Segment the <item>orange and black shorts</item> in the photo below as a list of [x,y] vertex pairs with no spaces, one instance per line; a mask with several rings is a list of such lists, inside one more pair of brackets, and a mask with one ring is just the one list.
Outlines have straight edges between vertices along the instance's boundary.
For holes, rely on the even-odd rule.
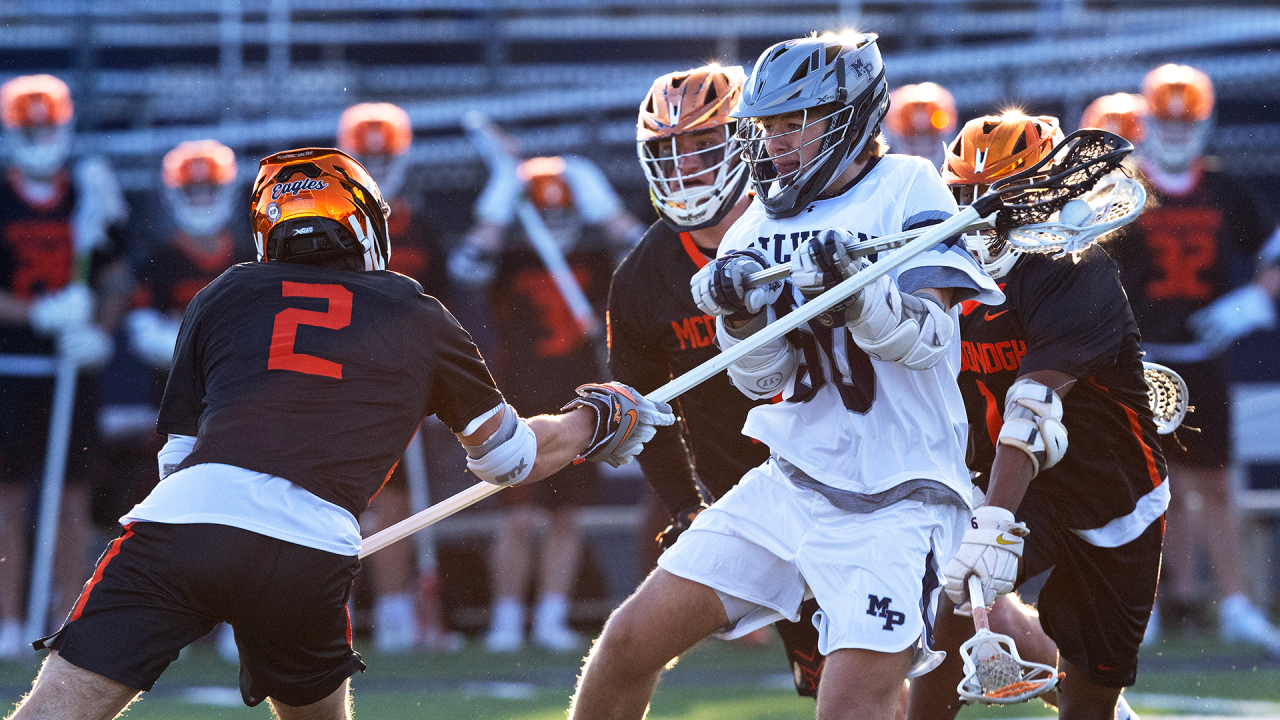
[[105,552],[66,623],[56,634],[35,643],[36,649],[52,648],[70,663],[139,690],[148,691],[181,650],[224,620],[233,626],[240,655],[240,688],[244,703],[253,707],[268,697],[292,706],[305,706],[326,698],[365,665],[351,647],[350,623],[346,604],[360,560],[275,539],[239,528],[212,524],[171,524],[132,522]]

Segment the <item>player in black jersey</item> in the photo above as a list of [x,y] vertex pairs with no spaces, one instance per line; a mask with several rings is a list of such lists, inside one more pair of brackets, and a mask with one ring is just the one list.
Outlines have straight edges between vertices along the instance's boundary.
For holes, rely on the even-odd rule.
[[242,698],[251,706],[269,697],[279,718],[350,718],[348,678],[364,666],[352,648],[346,605],[360,547],[358,518],[390,474],[424,415],[434,413],[461,438],[472,471],[485,481],[504,486],[539,480],[577,458],[622,464],[633,458],[658,425],[675,421],[668,408],[616,383],[583,386],[561,414],[520,419],[499,393],[470,337],[435,298],[422,294],[416,281],[384,270],[390,250],[384,201],[363,167],[338,150],[309,148],[276,154],[261,162],[251,204],[260,262],[235,265],[196,296],[185,315],[157,429],[170,437],[158,457],[162,480],[153,492],[121,520],[125,530],[105,553],[64,628],[36,645],[52,649],[31,692],[12,717],[112,718],[152,684],[181,649],[224,619],[234,625],[240,650]]
[[[713,259],[722,237],[752,201],[746,189],[747,174],[734,133],[736,122],[727,115],[737,104],[745,75],[740,67],[708,66],[658,77],[641,105],[637,131],[638,151],[660,219],[651,226],[638,246],[614,272],[609,298],[610,371],[616,380],[651,391],[716,355],[715,317],[702,313],[685,289],[696,272]],[[670,547],[705,505],[697,484],[701,482],[714,502],[736,484],[745,472],[769,459],[769,448],[741,433],[749,409],[762,401],[753,401],[734,388],[726,375],[718,375],[681,396],[677,405],[680,425],[660,430],[639,462],[671,524],[658,538],[662,548]],[[818,635],[810,620],[817,604],[810,600],[800,621],[776,623],[786,645],[799,693],[815,697],[823,657],[817,651]]]
[[[974,573],[982,580],[987,605],[1036,576],[1048,575],[1038,599],[1039,624],[1060,652],[1059,669],[1066,671],[1056,696],[1061,718],[1114,718],[1121,689],[1135,683],[1138,649],[1153,604],[1159,572],[1164,511],[1169,497],[1165,466],[1146,393],[1138,331],[1113,263],[1102,248],[1094,245],[1075,258],[1020,253],[990,232],[965,239],[1008,299],[997,308],[964,303],[961,322],[963,360],[959,379],[970,427],[970,465],[986,495],[957,554],[944,569],[948,602],[938,612],[935,636],[949,654],[941,667],[913,681],[910,718],[953,717],[960,707],[954,688],[963,675],[958,648],[974,632],[971,623],[951,610],[969,611],[965,578]],[[968,202],[993,182],[1048,155],[1062,138],[1055,118],[1007,114],[970,120],[949,149],[944,176],[962,202]],[[1016,638],[1021,649],[1045,645],[1031,615],[1010,595],[997,602],[998,629]]]
[[[535,157],[518,163],[511,156],[494,165],[475,207],[477,222],[450,258],[450,274],[457,287],[486,291],[496,337],[495,373],[512,403],[531,413],[556,409],[566,391],[601,373],[602,338],[589,338],[552,272],[546,267],[523,220],[512,225],[519,205],[530,202],[594,315],[604,305],[616,257],[630,249],[644,229],[626,210],[600,169],[584,157]],[[534,645],[553,652],[577,652],[583,648],[582,639],[568,627],[569,602],[582,548],[580,506],[591,500],[599,477],[595,467],[576,466],[558,474],[545,483],[503,495],[508,510],[490,552],[491,610],[484,646],[491,652],[512,652],[523,646],[528,623]],[[547,530],[537,556],[533,528],[539,506],[548,512]],[[525,600],[535,579],[538,590],[531,624],[526,622]]]
[[[1170,366],[1185,379],[1195,411],[1188,420],[1200,432],[1181,432],[1165,441],[1172,485],[1165,562],[1166,589],[1159,604],[1166,626],[1197,625],[1204,619],[1198,557],[1206,553],[1215,572],[1211,598],[1217,601],[1219,635],[1224,641],[1254,644],[1280,657],[1280,633],[1248,599],[1239,520],[1226,467],[1232,442],[1227,349],[1246,334],[1275,325],[1275,299],[1280,293],[1280,271],[1275,262],[1256,259],[1267,233],[1264,222],[1246,190],[1201,155],[1213,122],[1214,95],[1208,75],[1184,65],[1164,65],[1149,72],[1144,82],[1146,138],[1138,165],[1149,188],[1147,210],[1107,246],[1121,267],[1121,276],[1143,335],[1143,347],[1153,361]],[[1251,281],[1236,287],[1233,274],[1254,265]]]
[[[0,87],[0,108],[10,160],[0,181],[0,355],[59,355],[80,365],[64,489],[60,507],[58,550],[54,565],[55,623],[69,612],[86,570],[90,535],[90,480],[95,468],[97,395],[96,371],[111,355],[113,345],[107,331],[118,323],[130,285],[120,221],[124,220],[125,206],[109,169],[99,160],[87,158],[69,164],[74,110],[67,84],[49,75],[15,77]],[[26,650],[21,628],[22,593],[29,564],[27,529],[35,527],[34,503],[44,467],[54,385],[50,377],[24,377],[0,366],[0,559],[0,660],[16,658]]]

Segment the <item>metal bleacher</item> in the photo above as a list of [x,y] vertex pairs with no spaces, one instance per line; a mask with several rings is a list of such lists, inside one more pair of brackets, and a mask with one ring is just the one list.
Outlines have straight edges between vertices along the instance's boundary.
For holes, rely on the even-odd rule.
[[[637,188],[643,180],[630,157],[634,109],[655,75],[714,59],[747,63],[772,42],[817,30],[855,27],[880,32],[893,84],[932,79],[951,87],[965,113],[1016,103],[1061,113],[1069,125],[1090,99],[1104,93],[1136,89],[1144,72],[1159,61],[1193,61],[1213,76],[1223,102],[1256,102],[1280,94],[1280,58],[1270,51],[1280,37],[1280,10],[1265,2],[1210,3],[914,0],[906,3],[700,0],[361,0],[115,0],[10,0],[0,6],[0,53],[8,60],[4,76],[44,70],[67,78],[78,101],[82,144],[110,156],[130,190],[154,186],[159,157],[180,140],[216,136],[248,160],[287,145],[331,142],[338,114],[350,102],[379,98],[401,103],[410,113],[418,138],[415,160],[421,166],[450,166],[440,184],[474,186],[483,178],[476,156],[460,134],[459,120],[466,111],[479,108],[513,128],[531,152],[586,151],[599,157],[614,180]],[[1241,160],[1231,166],[1246,174],[1280,174],[1280,124],[1256,120],[1226,127],[1213,150]]]

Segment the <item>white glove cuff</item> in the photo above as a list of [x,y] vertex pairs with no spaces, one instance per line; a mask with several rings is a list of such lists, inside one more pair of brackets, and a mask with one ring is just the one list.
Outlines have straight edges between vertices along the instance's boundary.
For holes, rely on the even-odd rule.
[[970,529],[966,533],[963,540],[964,544],[983,544],[999,547],[1021,558],[1025,544],[1023,538],[1031,532],[1024,523],[1017,522],[1012,512],[1004,508],[995,506],[982,506],[974,510]]

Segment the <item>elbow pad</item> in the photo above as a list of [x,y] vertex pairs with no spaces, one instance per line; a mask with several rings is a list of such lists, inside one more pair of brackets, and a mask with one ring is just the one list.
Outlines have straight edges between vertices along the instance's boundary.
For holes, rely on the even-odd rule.
[[196,441],[195,437],[191,436],[170,434],[166,443],[157,454],[159,477],[162,481],[176,469],[181,462],[190,454]]
[[1033,464],[1033,477],[1044,469],[1048,469],[1061,460],[1068,447],[1067,431],[1061,420],[1063,416],[1063,405],[1054,390],[1034,380],[1023,378],[1014,383],[1006,394],[1004,421],[998,439],[999,444],[1015,447],[1028,455]]
[[500,426],[480,445],[464,447],[468,456],[467,463],[468,469],[485,482],[505,487],[520,483],[531,474],[537,455],[537,438],[533,431],[511,406],[507,404]]
[[[727,368],[727,372],[734,385],[748,397],[758,400],[775,396],[793,376],[798,366],[799,358],[797,349],[783,337],[775,340],[748,354]],[[745,338],[735,338],[724,325],[723,319],[718,319],[717,341],[723,350],[727,350]]]
[[932,296],[901,293],[892,277],[885,276],[878,279],[875,284],[859,293],[857,301],[846,310],[847,326],[857,345],[873,359],[901,364],[913,370],[924,370],[934,367],[943,357],[956,332],[955,323],[945,308]]

